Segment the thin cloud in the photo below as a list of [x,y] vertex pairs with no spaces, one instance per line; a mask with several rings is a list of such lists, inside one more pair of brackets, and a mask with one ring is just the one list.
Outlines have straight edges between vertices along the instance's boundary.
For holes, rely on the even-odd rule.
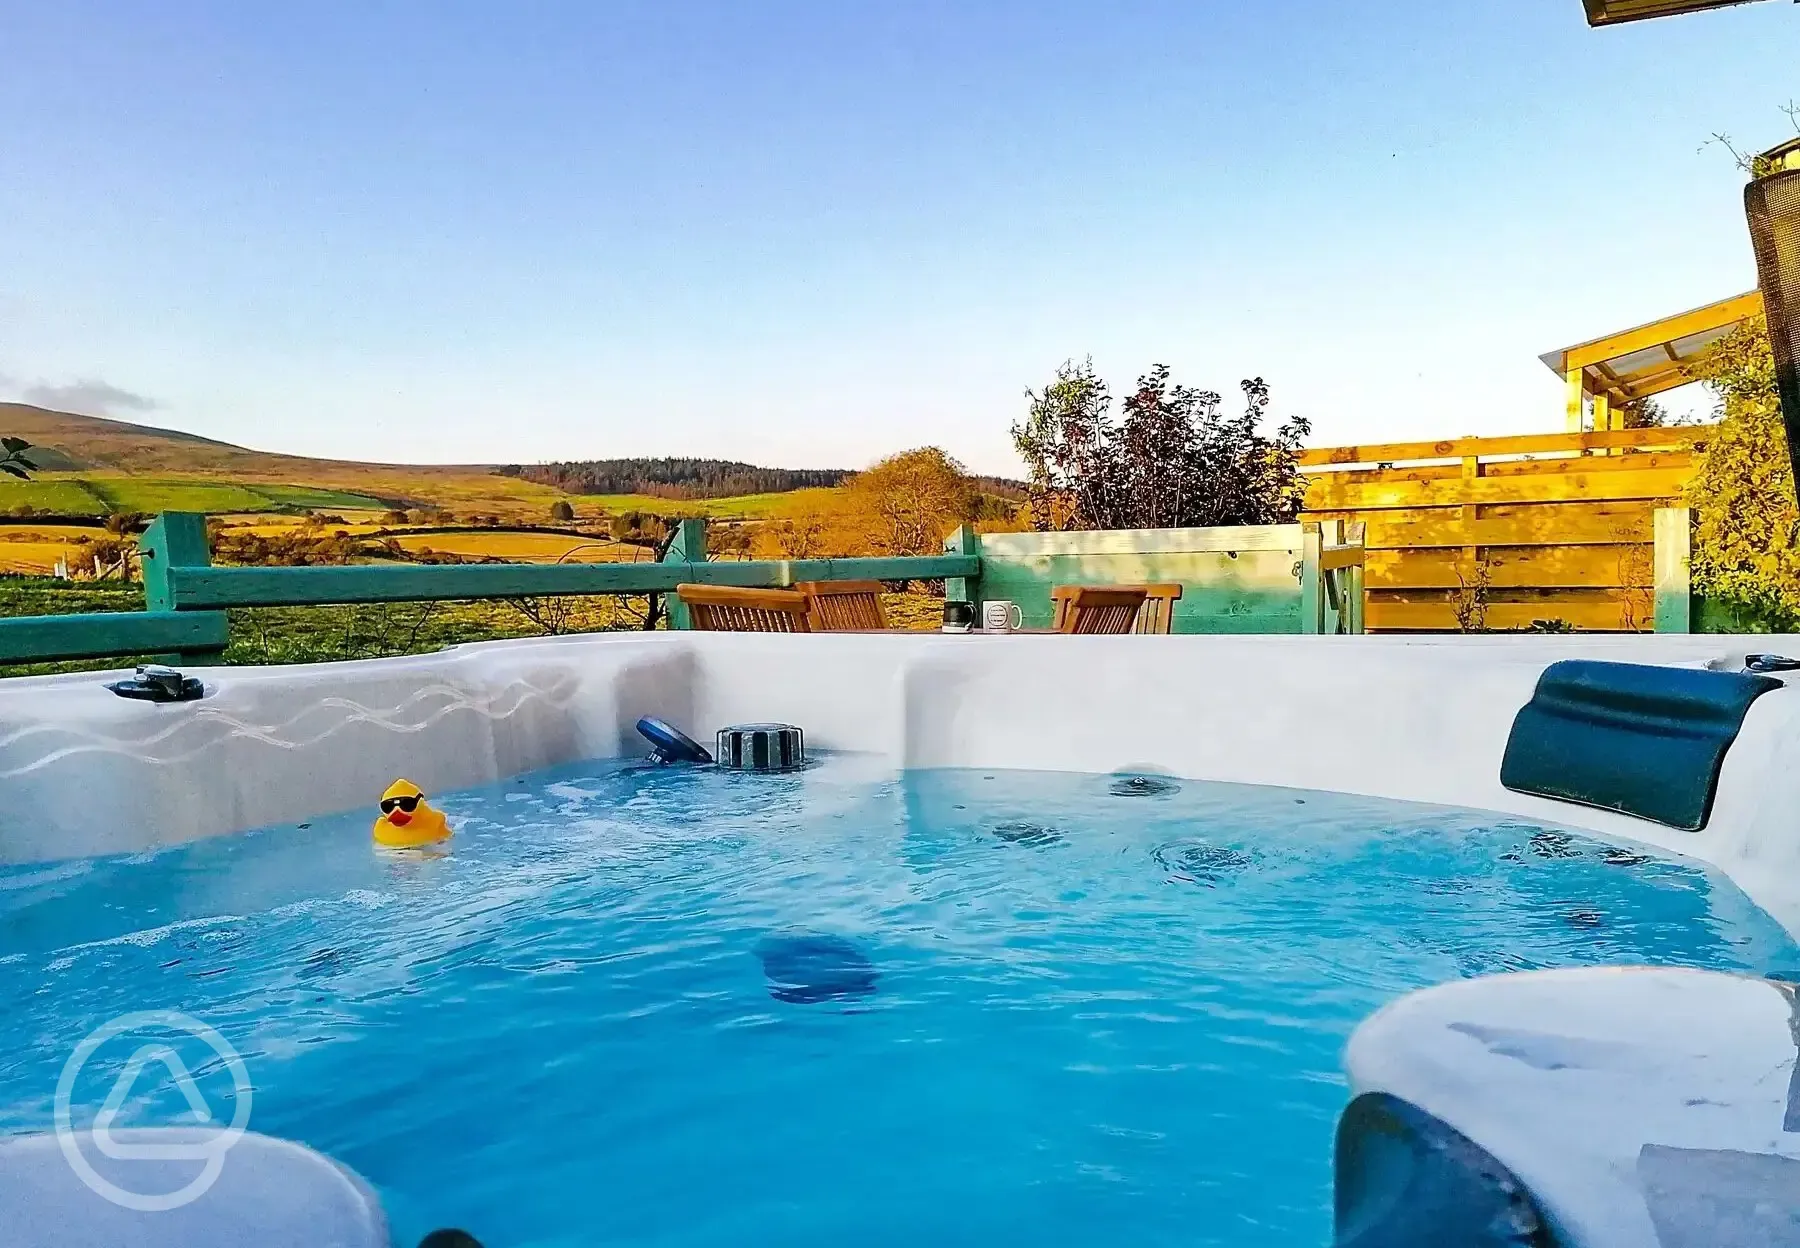
[[159,404],[153,399],[97,379],[90,379],[59,385],[36,385],[25,388],[22,396],[25,402],[42,407],[93,415],[106,416],[124,412],[148,412],[158,408]]

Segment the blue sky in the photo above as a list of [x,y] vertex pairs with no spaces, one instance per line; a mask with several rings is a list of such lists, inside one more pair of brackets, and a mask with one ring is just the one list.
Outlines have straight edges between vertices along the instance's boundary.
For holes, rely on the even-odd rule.
[[1800,84],[1767,71],[1772,49],[1800,47],[1800,9],[1774,3],[1593,32],[1575,0],[1289,0],[797,2],[145,4],[0,3],[0,390],[292,453],[402,460],[481,461],[692,453],[787,465],[856,466],[903,447],[936,442],[981,470],[1014,470],[1007,427],[1061,359],[1090,354],[1118,391],[1153,362],[1171,363],[1179,380],[1231,391],[1242,375],[1267,376],[1278,408],[1311,416],[1317,443],[1559,428],[1562,390],[1537,353],[1752,287],[1739,177],[1711,132],[1766,147],[1791,131],[1779,110]]

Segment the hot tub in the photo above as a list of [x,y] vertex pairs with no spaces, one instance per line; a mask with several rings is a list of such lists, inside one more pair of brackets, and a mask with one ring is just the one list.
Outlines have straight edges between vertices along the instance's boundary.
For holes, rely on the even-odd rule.
[[[1090,638],[686,635],[495,643],[407,659],[314,667],[209,670],[205,700],[163,707],[115,699],[93,675],[7,682],[0,764],[10,798],[0,821],[0,975],[14,1060],[0,1079],[0,1128],[23,1138],[104,1115],[137,1050],[123,1032],[56,1091],[81,1040],[119,1015],[167,1010],[211,1028],[240,1060],[256,1101],[249,1126],[336,1158],[380,1194],[397,1244],[454,1223],[495,1244],[988,1241],[1285,1244],[1332,1238],[1332,1129],[1350,1094],[1395,1096],[1493,1155],[1566,1242],[1654,1244],[1673,1216],[1660,1193],[1687,1162],[1657,1153],[1638,1184],[1561,1192],[1558,1159],[1647,1148],[1797,1158],[1800,1139],[1752,1121],[1782,1105],[1718,1092],[1738,1075],[1758,1088],[1794,1065],[1767,978],[1800,970],[1800,840],[1791,833],[1796,728],[1785,696],[1759,699],[1728,755],[1709,823],[1697,834],[1502,789],[1497,772],[1513,719],[1550,661],[1577,656],[1724,669],[1743,660],[1713,639]],[[1492,1085],[1485,1063],[1640,1071],[1646,1044],[1674,1105],[1687,1078],[1712,1088],[1705,1149],[1679,1113],[1642,1120],[1621,1111],[1588,1150],[1576,1131],[1519,1131],[1512,1107],[1463,1094],[1456,1080]],[[634,724],[650,714],[705,740],[722,724],[776,720],[803,726],[813,764],[783,777],[649,766]],[[1552,1043],[1556,1000],[1593,996],[1584,976],[1621,962],[1664,976],[1631,1034]],[[378,855],[367,842],[375,798],[399,775],[418,783],[458,829],[446,855]],[[107,1122],[182,1125],[199,1116],[179,1078],[119,1094]],[[1732,1000],[1747,985],[1737,1049],[1681,1035],[1687,1001]],[[234,1104],[236,1068],[163,1029],[207,1103]],[[230,1185],[220,1182],[215,1222],[230,1243]],[[1456,1001],[1408,993],[1456,984]]]

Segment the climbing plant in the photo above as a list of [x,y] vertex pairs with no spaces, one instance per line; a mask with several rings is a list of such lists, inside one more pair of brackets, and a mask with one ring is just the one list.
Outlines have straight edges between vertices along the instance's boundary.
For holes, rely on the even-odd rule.
[[1691,561],[1693,590],[1731,613],[1740,627],[1789,628],[1800,622],[1800,520],[1766,324],[1760,316],[1721,340],[1694,366],[1695,375],[1714,389],[1721,419],[1705,447],[1686,491],[1686,502],[1697,514]]

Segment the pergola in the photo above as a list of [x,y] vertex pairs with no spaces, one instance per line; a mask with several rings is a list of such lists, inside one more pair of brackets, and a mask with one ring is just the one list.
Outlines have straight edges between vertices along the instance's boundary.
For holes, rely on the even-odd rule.
[[1591,405],[1593,430],[1623,428],[1623,405],[1634,400],[1648,398],[1695,380],[1688,368],[1709,347],[1764,310],[1762,294],[1753,291],[1700,308],[1542,355],[1541,360],[1568,383],[1567,428],[1577,433],[1584,428],[1584,410]]
[[1749,2],[1749,0],[1583,0],[1590,25],[1601,26],[1713,9]]

